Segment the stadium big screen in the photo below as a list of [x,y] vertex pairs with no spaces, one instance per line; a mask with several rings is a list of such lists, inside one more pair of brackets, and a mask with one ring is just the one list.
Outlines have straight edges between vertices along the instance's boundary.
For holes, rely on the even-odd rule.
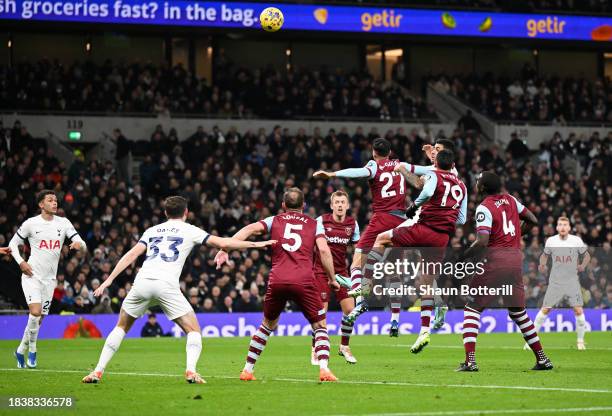
[[0,415],[62,414],[379,415],[612,415],[612,218],[610,213],[612,124],[612,4],[598,0],[381,0],[287,1],[0,0]]

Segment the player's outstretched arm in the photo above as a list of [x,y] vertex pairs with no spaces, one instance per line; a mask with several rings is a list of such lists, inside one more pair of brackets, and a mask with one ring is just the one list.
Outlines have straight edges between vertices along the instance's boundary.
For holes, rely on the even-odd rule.
[[146,246],[143,242],[139,242],[126,253],[122,257],[118,262],[107,279],[94,291],[94,296],[98,297],[102,295],[105,289],[109,287],[118,275],[119,275],[129,266],[136,261],[137,258],[146,252]]
[[4,255],[12,253],[11,252],[11,248],[9,247],[0,247],[0,254]]
[[354,179],[367,178],[374,178],[377,168],[376,162],[372,160],[363,167],[361,168],[352,168],[344,169],[333,172],[326,171],[320,170],[315,172],[313,175],[314,178],[329,179],[334,177]]
[[206,244],[211,246],[225,251],[228,250],[238,249],[257,248],[264,248],[276,244],[276,240],[257,241],[257,242],[250,241],[246,241],[232,237],[230,238],[226,238],[214,236],[211,235],[207,240]]
[[[265,226],[260,222],[256,222],[248,225],[239,230],[232,238],[238,240],[246,240],[254,235],[258,235],[263,234],[266,230]],[[225,263],[229,263],[229,256],[227,252],[222,248],[215,256],[214,260],[218,270]]]
[[404,162],[397,164],[393,171],[401,173],[405,179],[408,184],[417,189],[422,189],[425,182],[421,175],[424,175],[434,169],[432,166],[426,166],[414,165]]

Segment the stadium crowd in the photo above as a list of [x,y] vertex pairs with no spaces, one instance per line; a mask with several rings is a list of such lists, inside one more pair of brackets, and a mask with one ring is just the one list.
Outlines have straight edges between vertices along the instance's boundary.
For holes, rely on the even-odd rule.
[[375,80],[366,72],[322,68],[315,71],[298,67],[286,72],[271,68],[249,70],[234,64],[220,49],[214,66],[215,80],[211,87],[205,79],[199,79],[181,65],[173,67],[160,66],[149,63],[115,63],[109,60],[99,65],[92,62],[78,62],[65,66],[57,61],[22,62],[12,67],[0,66],[0,109],[50,111],[84,111],[109,113],[194,114],[207,117],[240,118],[266,117],[280,119],[300,117],[307,118],[367,118],[389,120],[437,119],[436,112],[420,98],[413,98],[397,85],[387,85]]
[[438,91],[455,95],[473,108],[495,120],[506,121],[525,121],[551,123],[558,125],[565,125],[570,122],[612,122],[612,83],[610,79],[598,79],[593,82],[579,78],[542,77],[537,75],[535,69],[526,63],[521,73],[513,77],[497,77],[490,73],[482,75],[472,74],[466,76],[460,75],[441,75],[427,77],[425,81]]
[[[244,225],[279,212],[282,190],[295,184],[305,191],[307,213],[313,217],[328,211],[328,198],[334,189],[343,187],[350,193],[352,212],[364,230],[371,208],[366,181],[314,180],[310,177],[316,169],[334,169],[363,166],[370,157],[369,142],[381,134],[390,140],[397,158],[419,164],[429,164],[420,148],[445,133],[422,130],[405,131],[401,128],[384,132],[357,130],[349,133],[345,128],[323,132],[317,128],[309,135],[302,129],[293,134],[279,126],[270,131],[207,130],[200,128],[182,142],[159,127],[139,168],[139,174],[130,181],[120,180],[113,161],[86,160],[80,150],[69,167],[42,146],[35,146],[25,127],[17,124],[1,135],[0,158],[0,246],[5,246],[21,222],[38,212],[34,199],[36,192],[44,188],[55,189],[60,203],[60,214],[70,218],[87,244],[89,252],[86,256],[64,248],[51,312],[117,312],[130,287],[137,268],[131,266],[101,299],[94,299],[92,293],[108,275],[117,261],[137,240],[145,228],[164,220],[162,200],[169,195],[180,194],[190,201],[189,221],[215,234],[231,235]],[[488,146],[477,132],[456,130],[449,137],[457,145],[456,166],[469,189],[469,218],[473,215],[478,200],[473,187],[481,169],[492,169],[504,176],[506,189],[517,196],[537,215],[540,225],[526,237],[525,281],[529,291],[529,306],[535,306],[541,301],[547,278],[537,271],[537,256],[546,237],[554,234],[556,217],[564,214],[571,218],[574,229],[590,247],[596,247],[590,269],[581,274],[587,307],[604,308],[612,306],[612,285],[606,284],[610,268],[612,233],[609,197],[612,193],[609,177],[612,135],[584,137],[556,135],[536,152],[530,152],[516,135],[505,150],[496,145]],[[234,264],[217,271],[212,260],[216,251],[202,246],[187,260],[180,286],[197,312],[260,311],[270,259],[265,252],[230,253]],[[475,237],[473,220],[458,228],[451,242],[452,246],[465,246]],[[0,261],[14,263],[9,255]],[[16,280],[18,268],[13,264]]]

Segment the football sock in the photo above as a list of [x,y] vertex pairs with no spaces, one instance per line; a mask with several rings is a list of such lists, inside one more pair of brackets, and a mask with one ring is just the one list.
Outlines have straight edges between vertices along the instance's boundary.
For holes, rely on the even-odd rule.
[[465,353],[465,363],[475,363],[475,353],[477,338],[480,326],[480,318],[481,312],[467,306],[464,309],[464,316],[462,334]]
[[351,290],[353,290],[357,288],[362,284],[362,280],[363,276],[361,268],[355,267],[351,269]]
[[269,337],[273,331],[264,325],[262,323],[257,331],[251,339],[244,369],[245,370],[252,373],[254,368],[254,366],[264,349],[267,343]]
[[373,248],[368,254],[365,269],[365,274],[364,276],[366,281],[371,281],[373,278],[374,268],[377,263],[381,263],[385,260],[383,255],[384,253],[384,248],[377,249]]
[[[391,321],[395,321],[399,322],[401,307],[401,297],[393,296],[390,297],[391,309]],[[397,276],[390,282],[389,287],[392,289],[398,291],[401,287],[401,282]]]
[[[354,323],[347,320],[347,316],[345,315],[344,314],[341,323],[341,345],[346,346],[348,347],[351,334],[352,334],[353,328]],[[313,347],[314,345],[314,334],[313,336]]]
[[545,315],[541,310],[539,310],[534,321],[534,326],[537,332],[538,331],[539,331],[541,327],[546,320],[547,319],[547,315]]
[[330,348],[330,344],[328,335],[327,328],[319,328],[314,331],[315,335],[315,350],[319,364],[320,369],[327,369],[328,367],[329,356]]
[[577,340],[583,342],[584,340],[584,336],[586,329],[586,322],[584,314],[585,313],[578,315],[575,316],[576,322]]
[[429,332],[430,328],[431,317],[433,309],[433,303],[434,303],[432,298],[426,298],[428,299],[421,298],[421,333],[425,332]]
[[105,343],[103,348],[97,365],[95,369],[96,372],[104,372],[106,366],[116,352],[119,348],[124,337],[126,333],[123,329],[119,327],[115,327],[110,333],[106,339]]
[[510,310],[509,313],[511,318],[520,329],[525,340],[534,353],[538,362],[541,363],[547,360],[547,357],[543,351],[538,335],[533,323],[527,314],[525,309],[521,309],[517,310]]
[[28,341],[29,352],[37,352],[37,348],[36,344],[40,326],[40,321],[41,317],[30,314],[28,320],[27,327],[29,334],[29,343]]
[[30,335],[28,325],[26,325],[22,338],[22,339],[16,351],[20,354],[25,354],[28,349]]
[[202,335],[198,332],[190,332],[187,334],[186,351],[186,370],[189,371],[196,372],[196,366],[200,356],[202,348]]

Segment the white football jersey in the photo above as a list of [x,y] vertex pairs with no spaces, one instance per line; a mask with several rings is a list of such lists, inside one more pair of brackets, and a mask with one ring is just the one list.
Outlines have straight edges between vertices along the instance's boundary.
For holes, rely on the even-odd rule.
[[163,280],[174,284],[178,286],[181,273],[185,262],[193,247],[200,244],[205,244],[210,235],[204,230],[178,219],[171,219],[163,223],[149,228],[144,233],[138,241],[147,247],[146,258],[135,279]]
[[547,239],[545,244],[544,253],[552,258],[552,266],[550,276],[550,282],[562,284],[574,280],[578,280],[577,268],[579,260],[579,255],[583,254],[587,251],[587,247],[580,237],[570,234],[563,240],[558,234]]
[[[28,240],[31,253],[27,261],[32,268],[33,272],[33,277],[42,280],[47,280],[56,279],[59,260],[63,244],[66,239],[83,242],[71,222],[66,218],[54,215],[52,220],[47,221],[40,215],[27,219],[19,228],[16,234],[11,241],[12,244],[17,239],[16,245]],[[20,262],[21,258],[17,249],[17,253],[13,250],[16,261]]]

